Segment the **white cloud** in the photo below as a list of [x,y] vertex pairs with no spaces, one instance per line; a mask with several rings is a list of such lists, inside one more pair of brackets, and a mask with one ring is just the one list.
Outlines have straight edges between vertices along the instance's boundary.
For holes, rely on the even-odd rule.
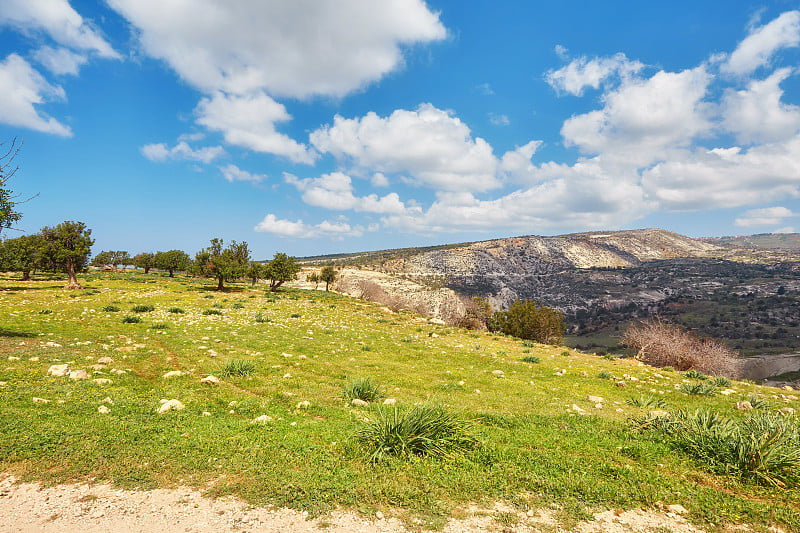
[[478,85],[474,88],[480,92],[485,95],[490,96],[495,94],[489,83],[483,83]]
[[501,186],[496,174],[498,162],[492,151],[492,147],[482,138],[472,138],[469,127],[450,112],[438,109],[430,104],[421,104],[416,111],[396,110],[388,117],[380,117],[372,111],[362,118],[347,119],[337,115],[332,126],[326,126],[311,133],[310,141],[320,152],[333,154],[336,158],[352,161],[357,168],[385,173],[406,175],[416,184],[437,189],[456,191],[484,191]]
[[[567,65],[559,69],[548,71],[545,75],[545,79],[554,89],[578,96],[582,95],[585,88],[590,87],[598,89],[603,81],[615,75],[625,79],[643,69],[644,65],[638,61],[631,61],[622,52],[610,57],[597,57],[590,59],[584,56],[573,60]],[[557,45],[556,51],[561,55],[567,51],[562,48],[561,54]]]
[[261,0],[202,0],[171,2],[160,0],[109,0],[109,4],[135,27],[143,50],[149,55],[163,60],[191,85],[207,93],[219,90],[234,94],[266,90],[273,96],[305,97],[312,95],[342,96],[361,88],[403,65],[402,46],[439,41],[447,34],[436,13],[430,11],[423,0],[395,0],[380,2],[372,0],[297,0],[289,2],[265,2]]
[[312,164],[316,155],[309,151],[304,144],[298,143],[286,135],[276,131],[274,124],[287,121],[291,118],[284,106],[262,92],[244,96],[228,95],[217,91],[211,98],[202,98],[196,109],[197,123],[206,127],[210,130],[222,132],[226,142],[260,152],[264,152],[286,157],[294,162]]
[[554,48],[554,51],[559,58],[563,60],[564,60],[568,59],[569,53],[568,49],[564,46],[560,44],[556,44]]
[[745,227],[772,226],[782,224],[785,218],[794,217],[799,215],[786,208],[778,206],[774,207],[759,209],[746,210],[741,217],[736,219],[734,223],[738,226]]
[[335,210],[353,210],[357,211],[384,214],[392,213],[396,214],[405,212],[405,207],[396,193],[391,193],[382,197],[372,194],[362,197],[356,197],[353,193],[352,181],[350,177],[340,172],[334,172],[317,178],[300,179],[288,173],[283,174],[286,182],[296,187],[302,194],[303,201],[309,205]]
[[269,176],[262,174],[253,174],[247,171],[243,170],[232,164],[230,164],[219,168],[222,172],[225,179],[230,182],[238,181],[242,181],[256,183],[266,180]]
[[648,165],[665,157],[669,149],[687,146],[697,137],[711,130],[710,107],[704,100],[711,77],[701,65],[696,68],[676,73],[660,71],[648,79],[629,79],[618,88],[607,92],[603,97],[604,105],[603,109],[572,117],[564,122],[561,132],[566,146],[577,146],[584,154],[603,154],[607,161],[620,161],[637,166]]
[[542,141],[534,140],[522,146],[517,147],[512,151],[506,152],[503,156],[501,162],[501,168],[505,173],[513,178],[517,181],[527,182],[535,171],[535,167],[531,161],[532,157],[543,143]]
[[726,90],[722,100],[723,125],[727,131],[734,133],[739,143],[766,142],[783,141],[796,134],[800,128],[800,110],[799,106],[784,104],[781,100],[783,92],[779,85],[792,74],[792,69],[784,68],[775,71],[766,80],[757,80],[750,82],[746,90],[737,91],[730,89]]
[[327,237],[332,238],[355,237],[363,235],[364,229],[358,225],[354,227],[345,222],[331,222],[326,220],[316,225],[311,225],[305,224],[302,220],[292,221],[283,219],[279,219],[273,214],[268,214],[261,222],[254,227],[255,231],[274,234],[280,237],[305,238],[310,238]]
[[173,147],[169,148],[166,143],[149,144],[142,147],[141,152],[148,160],[159,162],[169,159],[176,160],[185,160],[202,162],[207,164],[219,157],[226,155],[225,150],[220,146],[203,147],[198,149],[192,149],[185,141],[181,141]]
[[27,32],[34,32],[43,31],[59,44],[75,49],[94,52],[102,57],[111,58],[121,57],[90,23],[82,18],[70,5],[67,0],[3,0],[0,4],[0,25],[9,25]]
[[205,134],[201,132],[194,132],[192,133],[186,133],[182,134],[178,137],[178,141],[189,141],[194,142],[202,140],[205,138]]
[[736,75],[747,75],[759,68],[768,64],[774,53],[781,49],[800,45],[800,11],[789,11],[783,13],[777,18],[765,25],[752,29],[749,35],[741,42],[725,63],[721,64],[721,71]]
[[510,120],[507,115],[490,113],[489,116],[489,120],[492,124],[500,126],[506,126],[510,125]]
[[786,226],[778,229],[771,233],[776,234],[795,233],[795,231],[794,227],[790,226]]
[[370,181],[373,187],[387,187],[391,184],[389,180],[382,172],[377,172],[373,174],[373,175]]
[[41,64],[51,72],[56,75],[77,75],[81,66],[88,62],[86,56],[73,52],[65,48],[54,48],[45,46],[35,51],[33,56],[35,60]]
[[31,65],[17,54],[10,54],[0,64],[0,122],[14,126],[27,128],[46,133],[67,137],[72,136],[72,130],[58,121],[37,110],[34,106],[53,100],[65,100],[65,93],[61,87],[49,84]]

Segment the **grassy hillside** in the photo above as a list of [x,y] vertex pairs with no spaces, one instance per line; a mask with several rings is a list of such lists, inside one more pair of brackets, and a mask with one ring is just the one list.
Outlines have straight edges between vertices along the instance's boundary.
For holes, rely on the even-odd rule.
[[[790,393],[741,382],[720,385],[735,391],[730,395],[696,396],[680,390],[698,381],[677,372],[646,367],[627,359],[605,359],[571,350],[431,324],[410,313],[392,313],[378,306],[320,291],[285,290],[275,295],[242,284],[223,294],[197,280],[132,274],[92,273],[83,278],[86,291],[64,291],[62,281],[20,282],[0,279],[0,420],[0,470],[47,482],[107,479],[120,486],[148,488],[184,484],[202,488],[214,495],[234,494],[254,503],[287,506],[321,515],[339,506],[400,517],[408,522],[436,527],[460,505],[504,501],[520,509],[556,508],[567,525],[598,510],[680,504],[690,511],[690,520],[706,526],[743,523],[800,530],[800,491],[760,485],[693,459],[658,433],[635,431],[630,421],[658,408],[668,410],[705,408],[739,421],[744,415],[734,407],[737,400],[760,398],[769,413],[799,402],[779,396]],[[379,416],[378,406],[355,407],[343,398],[343,389],[352,379],[369,376],[401,407],[429,401],[472,421],[471,432],[481,445],[447,458],[417,457],[369,463],[369,453],[348,437]],[[48,367],[61,364],[88,371],[91,380],[48,376]],[[161,400],[178,399],[184,410],[157,414]],[[251,369],[250,375],[221,377],[227,361],[229,369]],[[218,387],[199,383],[209,373],[221,378]],[[125,316],[141,318],[139,323],[124,323]],[[270,418],[264,423],[251,423],[262,414]],[[176,377],[162,377],[173,370],[183,373]]]

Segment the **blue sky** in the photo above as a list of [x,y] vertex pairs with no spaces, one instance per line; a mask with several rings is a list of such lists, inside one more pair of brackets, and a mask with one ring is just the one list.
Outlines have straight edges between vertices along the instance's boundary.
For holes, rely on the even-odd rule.
[[238,0],[3,0],[0,4],[0,140],[25,139],[11,187],[24,198],[39,194],[22,206],[23,220],[8,237],[67,220],[81,220],[94,230],[95,250],[124,249],[133,252],[181,248],[192,254],[214,237],[248,242],[255,258],[270,258],[276,250],[301,255],[435,244],[530,234],[659,227],[696,237],[800,230],[800,71],[800,2],[681,2],[506,2],[390,0]]

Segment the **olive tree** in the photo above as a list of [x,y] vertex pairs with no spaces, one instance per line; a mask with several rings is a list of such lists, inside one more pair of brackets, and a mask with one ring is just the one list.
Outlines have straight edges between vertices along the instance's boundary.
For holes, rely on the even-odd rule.
[[154,267],[154,253],[139,253],[133,257],[132,261],[134,266],[138,268],[142,268],[145,274],[149,273],[150,269]]
[[72,289],[82,289],[76,278],[76,273],[84,269],[87,264],[94,240],[90,238],[91,230],[85,227],[84,222],[66,221],[54,227],[44,227],[41,232],[44,243],[43,248],[43,255],[56,269],[64,271],[68,274],[69,280],[65,288]]
[[251,262],[246,275],[251,281],[254,287],[259,279],[264,279],[265,275],[266,267],[263,263],[257,262]]
[[322,269],[319,277],[320,281],[324,281],[326,284],[326,293],[329,289],[329,287],[335,280],[336,276],[336,272],[333,266],[327,266]]
[[30,281],[31,272],[41,267],[42,262],[43,240],[41,235],[36,234],[32,235],[22,236],[13,239],[9,239],[0,244],[0,270],[5,271],[18,271],[22,273],[22,281]]
[[101,268],[108,267],[113,267],[114,253],[113,251],[100,251],[92,260],[90,265]]
[[266,266],[264,278],[270,280],[270,291],[275,292],[284,282],[293,280],[297,278],[297,273],[301,271],[301,266],[297,263],[295,258],[284,253],[276,253],[274,257]]
[[247,243],[232,241],[227,248],[223,248],[224,244],[222,239],[215,238],[211,240],[210,246],[198,252],[195,259],[194,270],[198,275],[211,277],[218,280],[217,290],[224,290],[223,281],[230,281],[244,277],[248,270],[250,262],[250,256]]
[[163,252],[157,252],[154,257],[153,262],[155,267],[161,270],[165,270],[169,272],[169,277],[174,277],[174,271],[183,271],[188,269],[191,264],[191,260],[187,253],[180,250],[170,250]]

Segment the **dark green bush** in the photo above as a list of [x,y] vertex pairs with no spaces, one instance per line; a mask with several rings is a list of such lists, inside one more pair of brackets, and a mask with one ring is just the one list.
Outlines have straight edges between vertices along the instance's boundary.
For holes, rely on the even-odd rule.
[[529,299],[524,301],[517,301],[512,304],[508,311],[498,311],[493,313],[488,325],[490,331],[495,331],[521,338],[548,344],[557,344],[562,341],[565,327],[563,314],[556,310],[543,305],[539,305],[534,300]]

